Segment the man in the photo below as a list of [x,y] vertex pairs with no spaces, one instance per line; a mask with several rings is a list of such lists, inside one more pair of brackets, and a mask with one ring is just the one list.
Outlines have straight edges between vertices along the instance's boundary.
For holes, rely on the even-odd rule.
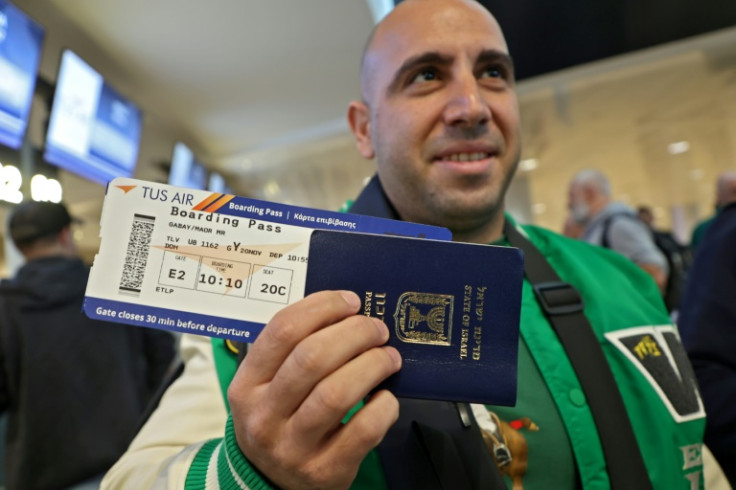
[[63,204],[28,202],[14,208],[9,223],[9,235],[27,261],[12,280],[4,280],[0,285],[0,410],[8,413],[5,471],[7,488],[25,489],[97,488],[104,472],[118,459],[134,436],[149,398],[158,387],[174,356],[173,337],[168,333],[144,329],[130,329],[122,325],[89,320],[81,310],[89,270],[78,257],[71,230],[72,219]]
[[664,293],[664,298],[668,311],[676,315],[683,294],[688,272],[692,263],[692,254],[689,247],[681,244],[671,232],[654,228],[654,214],[649,206],[638,206],[637,211],[637,217],[649,230],[658,249],[665,256],[669,272]]
[[682,340],[688,352],[703,395],[703,399],[708,415],[705,436],[705,441],[721,465],[731,484],[736,486],[736,410],[733,405],[736,394],[736,365],[733,354],[736,346],[736,264],[736,201],[723,207],[705,234],[696,254],[681,305],[679,324]]
[[707,230],[715,219],[722,208],[731,203],[736,201],[736,171],[727,171],[720,174],[716,182],[716,201],[715,205],[716,211],[715,215],[698,223],[693,232],[691,238],[690,247],[693,252],[697,249]]
[[[183,343],[184,375],[171,386],[160,405],[124,457],[106,476],[103,488],[267,488],[383,488],[394,483],[386,468],[411,464],[418,456],[413,452],[394,454],[394,462],[381,456],[396,420],[405,418],[404,401],[383,390],[368,396],[379,382],[401,369],[401,357],[394,348],[383,346],[390,334],[383,322],[359,315],[360,302],[355,293],[323,290],[281,310],[257,338],[238,367],[236,356],[227,354],[228,342],[189,338]],[[405,0],[377,26],[365,50],[361,76],[363,101],[351,103],[347,116],[361,154],[377,161],[378,173],[356,201],[351,211],[450,227],[456,240],[503,244],[504,196],[520,156],[520,128],[512,65],[501,30],[493,17],[477,2],[461,0]],[[597,433],[580,386],[558,341],[525,283],[522,316],[517,407],[472,406],[472,413],[449,410],[439,423],[495,426],[489,446],[503,438],[512,458],[499,461],[499,470],[525,488],[607,488],[609,480]],[[605,337],[625,338],[626,328],[654,335],[669,319],[657,302],[658,291],[647,275],[621,257],[531,226],[523,231],[545,252],[564,278],[580,286],[599,339],[616,370],[643,456],[656,488],[698,488],[702,468],[696,456],[703,432],[703,413],[697,409],[676,420],[635,362]],[[452,453],[455,436],[419,420],[405,427],[426,437],[421,442],[425,449],[439,445],[456,458],[433,461],[420,476],[435,481],[435,486],[413,488],[488,488],[467,483],[483,469],[470,464],[463,482],[443,476],[489,449]],[[688,381],[686,391],[697,398],[695,385]],[[683,447],[693,450],[684,466]],[[652,336],[650,345],[665,346]]]
[[568,207],[574,220],[585,227],[581,239],[585,241],[617,251],[634,262],[651,275],[662,292],[666,289],[668,269],[666,258],[657,248],[649,231],[636,217],[634,210],[622,203],[612,201],[610,185],[606,176],[596,170],[587,169],[577,173],[570,183],[568,195]]

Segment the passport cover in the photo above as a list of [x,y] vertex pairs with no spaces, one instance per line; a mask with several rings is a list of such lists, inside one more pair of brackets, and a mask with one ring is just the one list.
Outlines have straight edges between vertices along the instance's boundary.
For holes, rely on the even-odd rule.
[[305,294],[323,290],[347,289],[356,292],[362,299],[361,313],[382,319],[391,331],[388,344],[397,348],[403,357],[402,369],[378,387],[390,389],[396,396],[499,405],[514,405],[516,400],[518,341],[523,273],[523,252],[515,248],[318,230],[311,235]]

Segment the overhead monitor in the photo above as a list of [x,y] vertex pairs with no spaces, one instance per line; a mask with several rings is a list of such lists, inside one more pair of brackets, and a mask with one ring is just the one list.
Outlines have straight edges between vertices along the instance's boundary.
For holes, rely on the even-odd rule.
[[214,192],[225,194],[233,194],[232,189],[227,185],[225,177],[219,173],[215,172],[211,172],[209,176],[208,185],[207,190]]
[[207,171],[203,164],[196,159],[190,148],[181,142],[177,142],[174,146],[170,172],[168,182],[171,185],[196,189],[207,189]]
[[45,29],[7,0],[0,0],[0,143],[16,150],[21,146],[27,126],[40,58]]
[[142,118],[140,109],[113,89],[101,75],[71,50],[65,50],[62,55],[50,117],[44,157],[48,162],[100,184],[104,184],[118,176],[131,177],[135,169],[140,141]]

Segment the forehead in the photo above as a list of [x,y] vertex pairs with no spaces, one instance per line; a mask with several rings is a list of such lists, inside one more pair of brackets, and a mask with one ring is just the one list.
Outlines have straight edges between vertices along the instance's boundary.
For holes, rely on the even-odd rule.
[[375,54],[385,64],[400,63],[405,59],[427,52],[437,52],[449,55],[458,55],[475,56],[485,50],[495,50],[505,53],[509,52],[500,28],[494,18],[481,5],[472,5],[458,1],[440,1],[412,2],[408,1],[399,5],[377,30],[369,54]]

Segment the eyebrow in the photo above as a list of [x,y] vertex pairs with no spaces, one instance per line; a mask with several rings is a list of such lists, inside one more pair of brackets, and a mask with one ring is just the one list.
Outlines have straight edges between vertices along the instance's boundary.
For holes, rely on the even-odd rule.
[[[436,51],[431,51],[411,57],[404,61],[394,75],[388,87],[388,92],[393,92],[400,83],[406,74],[417,67],[425,65],[446,66],[451,65],[454,60],[453,56],[440,53]],[[495,49],[488,49],[481,52],[478,56],[475,62],[476,64],[501,63],[508,67],[513,79],[514,69],[513,60],[509,54]]]

